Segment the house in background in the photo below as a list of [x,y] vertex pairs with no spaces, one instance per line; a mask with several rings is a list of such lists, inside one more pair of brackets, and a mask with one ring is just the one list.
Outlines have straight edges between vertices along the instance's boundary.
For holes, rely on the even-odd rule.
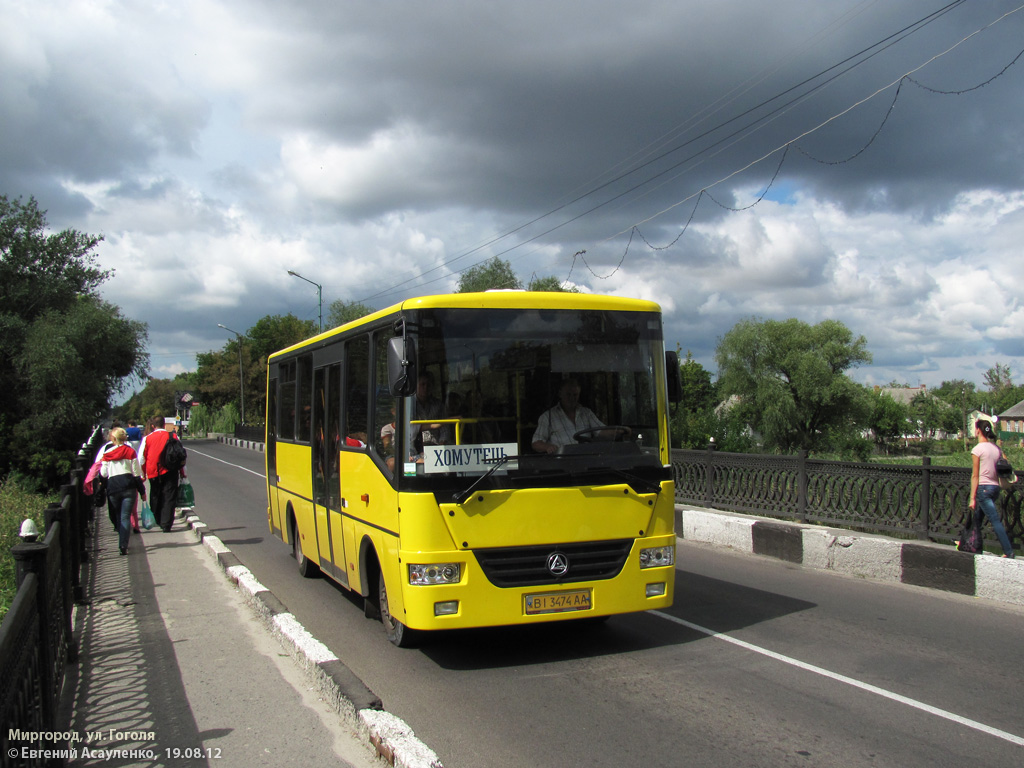
[[887,395],[895,401],[905,406],[909,406],[916,396],[927,393],[927,385],[922,385],[918,387],[887,387],[875,386],[874,389],[881,394]]
[[[890,387],[874,386],[875,391],[890,398],[896,402],[908,408],[912,406],[916,398],[922,397],[934,402],[942,409],[948,409],[952,407],[927,391],[927,385],[921,385],[917,387]],[[911,415],[911,423],[915,423],[918,431],[914,434],[904,435],[904,440],[919,440],[925,437],[933,437],[937,439],[947,439],[953,435],[941,429],[935,429],[928,434],[920,421],[915,422]],[[971,429],[973,434],[973,422],[971,422]]]
[[1017,433],[1024,439],[1024,400],[998,415],[998,430],[1004,432],[1012,432]]

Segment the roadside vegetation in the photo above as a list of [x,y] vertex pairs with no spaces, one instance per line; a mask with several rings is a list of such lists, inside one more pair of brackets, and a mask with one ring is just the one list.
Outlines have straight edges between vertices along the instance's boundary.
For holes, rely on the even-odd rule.
[[23,478],[13,475],[0,482],[0,550],[4,555],[0,560],[0,621],[5,616],[16,593],[16,583],[15,562],[10,553],[11,548],[21,542],[18,534],[24,519],[32,519],[42,533],[44,521],[44,511],[48,504],[57,501],[56,494],[47,495],[34,490],[34,483],[25,483]]
[[[740,322],[720,339],[716,352],[717,379],[688,353],[680,365],[685,399],[672,411],[672,447],[701,449],[713,442],[720,451],[789,454],[804,450],[817,459],[919,464],[926,454],[938,465],[971,467],[970,449],[974,446],[972,413],[989,419],[1024,401],[1024,386],[1014,385],[1008,366],[997,363],[984,374],[984,389],[964,380],[945,381],[935,389],[915,388],[895,380],[884,387],[864,386],[850,379],[851,370],[872,360],[864,337],[855,337],[841,322],[830,320],[812,326],[795,319],[779,321],[751,318]],[[1019,447],[1021,434],[1002,433],[1004,449],[1011,463],[1024,469],[1024,451]]]

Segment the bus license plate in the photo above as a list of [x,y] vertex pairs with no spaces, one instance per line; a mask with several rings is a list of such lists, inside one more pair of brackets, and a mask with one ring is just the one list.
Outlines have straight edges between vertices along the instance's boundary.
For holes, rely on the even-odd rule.
[[591,590],[577,590],[571,591],[525,595],[525,615],[591,610]]

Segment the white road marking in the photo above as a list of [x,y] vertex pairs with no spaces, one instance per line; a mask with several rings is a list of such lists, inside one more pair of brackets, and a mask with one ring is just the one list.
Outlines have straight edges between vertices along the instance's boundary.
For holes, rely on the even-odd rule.
[[188,448],[189,451],[196,454],[213,460],[244,471],[249,472],[262,478],[265,477],[264,473],[254,471],[250,469],[224,460],[208,454],[203,453],[192,448]]
[[1018,746],[1024,746],[1024,738],[881,688],[760,647],[659,611],[651,611],[657,616],[709,636],[790,665],[883,697],[1001,739]]

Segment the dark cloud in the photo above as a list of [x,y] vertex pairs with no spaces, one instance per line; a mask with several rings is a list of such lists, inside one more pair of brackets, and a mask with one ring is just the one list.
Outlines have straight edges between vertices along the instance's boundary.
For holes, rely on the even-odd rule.
[[[71,1],[20,7],[0,34],[0,194],[35,195],[57,225],[104,233],[103,259],[118,271],[108,293],[151,325],[157,361],[189,366],[189,353],[219,345],[216,323],[248,329],[262,314],[287,312],[316,317],[307,287],[285,277],[291,268],[322,281],[326,304],[335,297],[384,304],[415,293],[451,290],[460,270],[498,254],[522,273],[571,279],[588,290],[642,295],[664,303],[668,337],[711,364],[715,342],[736,320],[753,315],[842,320],[870,339],[877,372],[962,370],[967,355],[1023,355],[1024,320],[1015,309],[1024,274],[1004,266],[1024,236],[1021,145],[1024,18],[1008,0],[944,4],[929,1],[808,3],[804,0],[695,2],[574,3],[526,0],[513,6],[475,2],[358,4],[322,1],[212,0],[197,17],[192,6],[115,3],[100,8]],[[963,286],[998,282],[987,304]]]

